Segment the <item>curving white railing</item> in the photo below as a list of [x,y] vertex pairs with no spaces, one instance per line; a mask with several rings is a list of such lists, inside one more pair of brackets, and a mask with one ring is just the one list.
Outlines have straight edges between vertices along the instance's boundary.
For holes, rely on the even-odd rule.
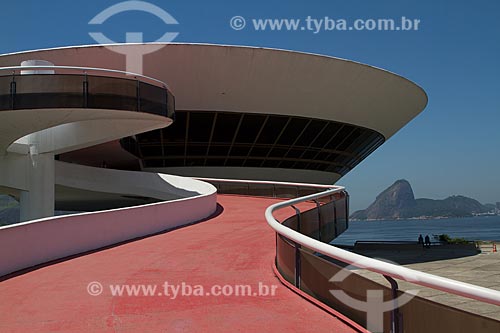
[[277,210],[307,201],[321,198],[344,190],[344,187],[334,186],[330,186],[329,190],[277,203],[268,207],[265,212],[265,217],[269,225],[279,234],[314,251],[346,263],[394,278],[404,280],[419,285],[465,297],[491,304],[500,305],[500,291],[490,289],[430,274],[356,254],[319,241],[302,234],[290,228],[283,225],[274,218],[273,212]]
[[196,179],[203,181],[209,182],[224,183],[240,184],[269,185],[285,186],[296,187],[315,188],[324,189],[331,189],[333,185],[317,184],[304,183],[294,182],[268,181],[258,180],[231,179],[209,178],[205,177],[193,177]]
[[[0,277],[17,271],[63,258],[161,232],[203,220],[215,212],[217,207],[217,195],[215,187],[194,179],[168,175],[94,168],[58,162],[58,168],[60,172],[58,183],[83,189],[99,191],[107,189],[95,186],[106,186],[111,189],[115,186],[115,191],[125,191],[132,190],[132,194],[150,195],[170,200],[153,203],[113,209],[44,218],[0,227]],[[71,172],[86,170],[86,175],[77,175],[74,179],[70,178]],[[97,184],[103,178],[98,174],[103,172],[107,179],[108,184]],[[124,185],[115,184],[121,178],[132,184]],[[98,177],[93,183],[91,179],[93,175]],[[177,199],[168,198],[169,194]]]

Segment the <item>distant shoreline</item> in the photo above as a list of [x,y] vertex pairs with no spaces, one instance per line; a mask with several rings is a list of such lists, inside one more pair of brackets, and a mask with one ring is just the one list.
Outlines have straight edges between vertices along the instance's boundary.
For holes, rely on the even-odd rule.
[[426,220],[437,220],[452,219],[471,218],[494,217],[500,217],[500,215],[496,214],[480,214],[482,215],[464,216],[422,216],[418,217],[400,218],[390,218],[368,219],[351,219],[350,217],[349,221],[362,222],[366,222],[389,221],[403,221]]

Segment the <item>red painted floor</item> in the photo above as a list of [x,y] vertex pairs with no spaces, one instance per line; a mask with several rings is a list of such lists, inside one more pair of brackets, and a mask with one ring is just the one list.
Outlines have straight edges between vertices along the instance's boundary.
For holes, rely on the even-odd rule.
[[[219,196],[218,201],[224,209],[223,213],[208,221],[166,233],[154,236],[44,267],[22,275],[0,282],[0,332],[354,332],[348,325],[297,295],[281,284],[272,271],[275,247],[275,236],[263,217],[265,208],[276,201],[271,199],[230,196]],[[171,285],[184,283],[191,286],[200,285],[208,292],[213,285],[251,285],[256,292],[260,281],[267,286],[277,285],[275,296],[180,296],[172,300],[162,293],[165,280]],[[127,284],[158,285],[154,296],[112,296],[108,284]],[[105,288],[100,296],[90,296],[86,289],[91,281],[99,281]]]

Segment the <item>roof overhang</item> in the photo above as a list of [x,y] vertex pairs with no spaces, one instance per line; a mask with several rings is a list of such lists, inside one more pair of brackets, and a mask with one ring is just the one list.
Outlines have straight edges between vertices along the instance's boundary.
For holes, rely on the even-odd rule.
[[[281,50],[251,47],[178,43],[156,44],[161,47],[156,51],[143,56],[143,74],[167,82],[176,97],[177,110],[207,110],[292,115],[322,119],[352,124],[377,131],[387,139],[422,111],[427,103],[427,97],[422,88],[401,76],[367,65],[332,57]],[[0,66],[19,65],[23,60],[36,59],[47,60],[57,65],[96,67],[120,70],[126,70],[126,54],[141,54],[152,44],[116,44],[67,47],[14,53],[0,56]]]

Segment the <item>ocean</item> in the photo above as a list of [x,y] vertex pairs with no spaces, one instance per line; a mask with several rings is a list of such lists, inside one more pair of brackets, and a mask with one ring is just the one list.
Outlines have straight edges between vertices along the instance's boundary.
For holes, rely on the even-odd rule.
[[431,236],[431,241],[434,241],[432,235],[446,234],[453,238],[458,237],[473,241],[482,240],[491,240],[500,241],[500,216],[483,216],[479,217],[461,218],[418,220],[378,221],[350,221],[348,229],[331,243],[345,245],[352,245],[357,241],[417,241],[419,234]]

